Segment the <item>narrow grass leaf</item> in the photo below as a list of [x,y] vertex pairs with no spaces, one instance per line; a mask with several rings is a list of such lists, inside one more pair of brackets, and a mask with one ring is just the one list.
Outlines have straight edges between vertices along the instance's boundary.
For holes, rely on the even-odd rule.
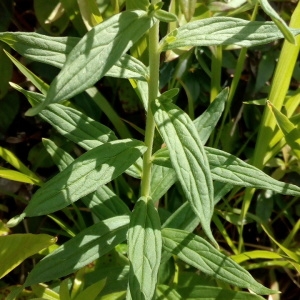
[[204,231],[211,240],[216,244],[211,232],[210,223],[214,208],[213,199],[213,187],[211,175],[207,158],[196,128],[189,116],[176,106],[168,101],[160,101],[158,99],[153,102],[151,107],[155,121],[164,140],[167,145],[170,152],[170,158],[178,179],[183,189],[185,195],[191,206],[199,218]]
[[[0,236],[0,258],[1,262],[0,269],[0,278],[4,277],[8,273],[20,264],[27,258],[37,253],[41,250],[50,246],[56,243],[57,239],[54,237],[44,234],[13,234],[6,236]],[[19,250],[22,249],[22,251]]]
[[32,183],[38,185],[42,185],[43,183],[41,179],[33,172],[29,169],[10,151],[9,150],[2,147],[0,147],[0,157],[6,161],[8,163],[18,170],[26,176],[30,178],[31,178]]
[[66,276],[94,261],[111,250],[117,245],[123,242],[126,238],[126,234],[128,229],[129,217],[127,216],[118,216],[95,224],[79,233],[73,238],[62,245],[57,249],[39,262],[29,274],[24,285],[29,286],[38,283],[48,281]]
[[[242,19],[227,17],[214,17],[206,19],[190,22],[173,31],[161,40],[161,49],[164,51],[183,47],[204,46],[229,45],[234,45],[244,47],[250,47],[268,43],[283,38],[283,35],[276,25],[272,22],[247,21]],[[290,29],[293,35],[298,35],[300,30],[296,29]]]
[[136,204],[130,219],[130,227],[128,233],[128,256],[130,261],[129,282],[129,288],[128,295],[129,293],[134,300],[144,299],[152,299],[155,291],[157,280],[158,270],[160,265],[162,244],[160,226],[160,219],[157,211],[151,199],[147,199],[141,198]]
[[2,167],[0,167],[0,177],[3,178],[10,180],[26,183],[30,184],[41,185],[36,179],[29,176],[23,173],[13,170]]
[[[73,37],[52,37],[36,33],[18,32],[4,32],[0,34],[0,40],[6,43],[21,55],[31,60],[40,62],[54,66],[61,69],[66,62],[67,56],[80,40],[79,38]],[[146,80],[148,77],[148,70],[143,63],[128,54],[124,54],[107,72],[104,76],[108,76],[120,78],[132,78],[140,80]]]
[[255,250],[253,251],[249,251],[241,253],[242,254],[232,255],[231,257],[234,261],[240,264],[241,263],[248,260],[259,259],[280,259],[284,258],[283,256],[277,253],[269,251],[263,250]]
[[[119,215],[129,215],[130,211],[125,203],[107,186],[104,185],[99,187],[96,191],[82,198],[81,200],[91,211],[100,220],[107,219]],[[73,163],[74,159],[71,155],[60,148],[52,141],[47,139],[43,139],[43,143],[46,149],[51,156],[53,160],[60,170],[63,171],[68,166]]]
[[39,91],[45,95],[48,92],[49,88],[48,84],[47,84],[41,79],[32,72],[22,64],[10,54],[4,50],[7,55],[14,64],[24,76],[28,78]]
[[259,1],[262,8],[267,15],[270,16],[273,21],[277,26],[284,36],[290,43],[295,44],[295,39],[293,34],[290,29],[285,22],[272,7],[267,0],[261,0]]
[[60,72],[50,85],[50,89],[44,102],[39,106],[31,108],[27,113],[29,115],[35,115],[48,105],[71,97],[83,91],[91,86],[107,73],[107,72],[120,58],[154,23],[154,19],[148,16],[147,12],[138,10],[136,11],[126,11],[119,14],[115,15],[104,22],[95,27],[86,34],[73,49],[68,56],[67,60]]
[[245,292],[229,290],[223,289],[218,287],[198,285],[194,285],[196,286],[188,287],[178,288],[178,292],[182,295],[183,299],[188,300],[214,300],[218,299],[223,300],[263,300],[266,299],[258,295],[252,294]]
[[10,220],[7,225],[14,226],[26,216],[30,217],[48,214],[54,212],[63,208],[94,191],[100,186],[109,182],[121,174],[145,152],[146,148],[142,142],[128,139],[111,142],[101,145],[89,151],[82,155],[77,159],[62,172],[51,179],[40,188],[33,196],[30,202],[22,214]]
[[287,117],[274,107],[270,101],[267,101],[268,106],[276,119],[277,124],[283,133],[286,141],[287,143],[291,148],[293,152],[297,157],[299,160],[300,158],[300,132],[299,128],[290,121],[288,117]]
[[197,268],[204,273],[217,279],[223,281],[241,288],[247,288],[258,294],[270,294],[275,292],[263,286],[254,280],[252,276],[243,268],[228,257],[217,250],[205,240],[197,235],[180,230],[174,229],[168,229],[166,228],[162,230],[163,248],[169,252],[177,256],[186,263]]

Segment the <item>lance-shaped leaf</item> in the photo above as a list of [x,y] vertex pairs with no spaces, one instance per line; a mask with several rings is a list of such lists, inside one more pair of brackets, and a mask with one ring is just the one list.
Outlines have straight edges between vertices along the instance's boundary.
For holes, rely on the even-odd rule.
[[[4,32],[0,34],[0,40],[6,43],[21,55],[31,60],[40,62],[54,66],[61,69],[66,62],[67,56],[80,40],[79,38],[73,37],[52,37],[36,33],[18,32]],[[108,76],[122,78],[132,78],[142,80],[146,80],[148,77],[148,70],[144,64],[130,55],[124,54],[107,72],[105,75]]]
[[[235,45],[243,47],[250,47],[269,43],[278,39],[283,38],[283,35],[276,25],[272,22],[247,21],[242,19],[227,17],[213,17],[207,19],[190,22],[173,31],[164,38],[161,42],[161,47],[162,51],[170,50],[183,47],[203,46],[224,45]],[[298,35],[300,31],[299,29],[290,29],[293,35]]]
[[131,216],[130,227],[128,231],[128,255],[130,262],[128,297],[134,299],[152,299],[156,288],[157,276],[161,258],[161,252],[162,244],[160,226],[160,219],[157,211],[151,199],[147,199],[141,198],[137,203]]
[[270,294],[275,292],[263,286],[254,280],[254,278],[243,268],[228,257],[217,250],[205,240],[197,235],[180,230],[174,229],[168,229],[166,228],[162,230],[163,248],[168,251],[177,256],[186,263],[199,269],[204,273],[217,279],[223,281],[241,288],[247,288],[258,294]]
[[198,285],[193,285],[192,287],[188,287],[178,288],[178,291],[182,298],[186,300],[213,300],[217,299],[235,300],[264,300],[265,298],[255,294],[251,294],[247,292],[243,292],[239,291],[223,289],[218,287]]
[[197,129],[198,132],[202,143],[205,145],[209,137],[215,128],[221,116],[224,109],[225,103],[227,99],[229,93],[229,89],[225,87],[218,95],[205,111],[197,118],[193,121],[194,124]]
[[207,158],[202,144],[197,131],[192,121],[189,116],[175,105],[166,100],[162,101],[158,99],[151,104],[151,108],[154,116],[155,121],[164,140],[167,145],[170,152],[170,157],[172,164],[185,195],[191,206],[199,218],[204,231],[211,240],[216,243],[212,235],[210,227],[210,222],[213,211],[213,187],[211,175]]
[[266,174],[262,171],[234,156],[224,151],[213,148],[205,147],[205,149],[209,162],[210,168],[212,173],[213,179],[218,181],[240,186],[260,188],[261,189],[269,189],[282,194],[298,196],[300,195],[300,188],[296,185],[284,183],[274,179]]
[[156,21],[144,11],[136,10],[138,11],[126,11],[119,14],[115,15],[104,22],[95,27],[86,34],[73,49],[70,53],[64,66],[61,71],[53,81],[50,86],[49,91],[45,100],[41,105],[32,108],[27,112],[30,116],[38,113],[46,106],[51,103],[57,102],[71,97],[81,92],[90,87],[102,77],[119,59]]
[[27,207],[21,215],[16,217],[9,221],[8,225],[13,226],[22,220],[26,216],[30,217],[48,214],[54,212],[63,208],[94,191],[100,186],[109,182],[121,174],[145,152],[146,148],[143,143],[138,141],[128,139],[109,142],[99,146],[89,151],[82,155],[77,159],[62,172],[51,179],[40,188],[33,196]]
[[[104,185],[99,187],[96,191],[86,196],[81,199],[84,204],[96,215],[99,220],[102,220],[119,215],[129,215],[130,211],[123,201],[107,186]],[[63,171],[68,165],[72,164],[74,160],[72,156],[59,147],[53,142],[47,139],[43,139],[43,143],[46,149],[51,156],[53,160],[60,170]]]
[[[300,195],[300,187],[292,184],[289,184],[276,180],[257,168],[226,152],[214,148],[204,147],[209,163],[212,178],[217,181],[239,186],[250,187],[261,189],[269,189],[282,194],[298,196]],[[171,168],[171,161],[168,149],[164,148],[157,151],[153,156],[153,163],[163,166]]]
[[274,115],[276,119],[277,124],[284,135],[285,138],[287,143],[291,148],[294,153],[297,157],[299,160],[300,158],[300,131],[298,127],[293,123],[289,119],[288,117],[283,114],[274,106],[272,104],[270,101],[267,101],[268,106]]
[[295,39],[290,29],[285,22],[272,7],[268,2],[267,0],[259,0],[261,6],[265,13],[270,16],[273,21],[277,26],[284,36],[290,43],[295,44]]
[[87,150],[94,148],[104,143],[111,141],[116,140],[116,136],[112,130],[75,109],[58,104],[51,104],[44,110],[40,114],[41,118],[53,126],[59,133],[82,147]]
[[117,245],[123,242],[126,238],[126,234],[128,229],[129,217],[127,216],[117,216],[95,224],[88,228],[82,231],[69,241],[60,246],[60,247],[40,261],[29,274],[25,282],[24,286],[29,286],[37,283],[44,282],[62,277],[68,275],[94,261],[111,250]]

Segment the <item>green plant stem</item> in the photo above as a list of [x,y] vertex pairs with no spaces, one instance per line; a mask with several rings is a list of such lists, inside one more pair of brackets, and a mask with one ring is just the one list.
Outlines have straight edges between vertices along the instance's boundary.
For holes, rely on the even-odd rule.
[[[298,36],[296,39],[296,45],[290,44],[286,39],[284,42],[276,69],[270,92],[269,97],[275,107],[279,110],[282,108],[290,83],[294,68],[299,52],[299,46],[300,40]],[[270,110],[266,106],[259,130],[258,136],[252,162],[255,167],[262,169],[265,162],[264,158],[270,150],[270,144],[274,135],[274,131],[276,126],[276,121]],[[255,190],[254,188],[247,188],[245,192],[241,213],[241,220],[245,217],[249,209]],[[291,18],[290,27],[295,28],[300,28],[300,2],[299,2]],[[242,251],[243,240],[242,236],[243,230],[243,226],[241,226],[239,235],[240,237],[238,250]]]
[[151,172],[152,162],[151,160],[153,143],[155,128],[155,124],[152,112],[151,111],[151,102],[155,100],[158,94],[159,80],[159,74],[160,52],[158,47],[159,43],[159,21],[149,30],[149,71],[150,76],[149,81],[148,106],[145,135],[145,145],[147,146],[147,150],[143,157],[143,169],[141,187],[141,197],[149,198],[150,192]]
[[[225,108],[221,123],[221,127],[216,138],[213,148],[218,146],[225,122],[230,111],[231,106],[232,102],[234,96],[243,70],[247,52],[247,48],[242,48],[239,55],[234,75],[230,88],[228,99]],[[251,18],[251,22],[255,20],[258,12],[258,3],[257,3],[254,8]]]
[[220,86],[221,80],[222,58],[222,46],[215,46],[214,48],[213,46],[212,57],[212,62],[211,81],[211,85],[210,102],[212,102],[216,97],[219,93],[221,89],[221,84]]

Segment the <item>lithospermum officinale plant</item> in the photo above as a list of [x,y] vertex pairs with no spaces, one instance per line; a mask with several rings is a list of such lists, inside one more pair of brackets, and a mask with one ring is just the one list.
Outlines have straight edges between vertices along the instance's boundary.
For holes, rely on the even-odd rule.
[[[160,61],[162,53],[185,53],[194,47],[203,46],[219,47],[223,46],[248,47],[260,45],[284,38],[293,43],[300,30],[288,28],[265,0],[254,2],[261,5],[274,22],[258,22],[223,16],[193,20],[177,28],[172,27],[176,22],[176,15],[162,9],[163,2],[142,0],[138,1],[127,1],[127,9],[111,17],[92,28],[80,39],[71,37],[51,37],[35,33],[15,32],[0,32],[0,39],[24,57],[62,69],[49,86],[14,59],[11,55],[7,54],[16,65],[32,82],[41,93],[28,91],[15,84],[10,85],[26,96],[33,107],[26,112],[27,116],[38,115],[66,138],[82,147],[86,152],[75,159],[52,141],[45,139],[43,143],[61,172],[42,185],[35,193],[22,214],[8,221],[8,226],[14,227],[25,218],[52,214],[80,200],[96,217],[93,225],[83,230],[39,261],[28,275],[21,289],[67,276],[83,268],[121,245],[126,245],[126,263],[115,280],[124,283],[110,290],[102,276],[83,291],[81,295],[94,300],[99,293],[107,299],[262,299],[261,295],[268,295],[276,292],[260,284],[242,267],[232,259],[221,252],[211,229],[211,225],[215,204],[235,186],[241,186],[269,190],[288,195],[300,196],[300,187],[277,181],[251,165],[224,151],[204,146],[221,116],[229,92],[227,88],[216,94],[211,104],[203,114],[194,120],[175,104],[179,89],[175,88],[160,93],[159,86]],[[146,117],[145,137],[143,141],[132,139],[118,139],[112,130],[90,118],[82,112],[67,104],[67,100],[83,92],[96,101],[101,101],[101,95],[93,85],[104,76],[128,78],[136,90],[143,105]],[[131,212],[114,191],[112,185],[106,185],[124,173],[140,181],[140,194]],[[162,221],[157,209],[161,198],[177,181],[180,185],[185,202],[172,214]],[[199,270],[212,280],[186,289],[176,289],[179,261]],[[127,52],[143,38],[147,39],[148,62],[144,64]],[[59,291],[60,299],[70,299],[67,282],[62,280]],[[161,23],[169,23],[172,30],[163,37],[159,36]],[[159,280],[168,268],[171,275],[168,281]],[[160,148],[154,145],[154,139],[161,139]],[[193,233],[200,223],[202,232]],[[114,270],[107,270],[106,281]],[[196,1],[186,1],[190,6]],[[35,243],[41,242],[38,237]]]

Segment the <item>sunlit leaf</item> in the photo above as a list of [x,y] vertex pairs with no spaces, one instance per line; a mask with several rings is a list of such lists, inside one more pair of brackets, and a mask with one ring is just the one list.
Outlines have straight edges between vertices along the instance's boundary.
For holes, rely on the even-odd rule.
[[155,208],[151,199],[147,199],[141,198],[136,204],[131,216],[130,227],[128,233],[128,256],[130,261],[129,282],[129,288],[128,292],[131,296],[132,299],[152,299],[155,291],[158,271],[160,263],[162,243],[161,239],[160,222],[157,210]]
[[295,44],[295,39],[290,29],[285,22],[272,7],[267,0],[259,0],[261,6],[265,13],[270,16],[273,21],[277,26],[280,30],[284,36],[290,43]]
[[161,101],[157,99],[152,104],[151,108],[153,112],[154,118],[160,132],[170,152],[170,158],[178,179],[183,189],[185,195],[194,211],[199,218],[203,229],[210,239],[215,242],[210,229],[210,222],[213,211],[213,185],[207,158],[202,144],[196,129],[191,119],[180,109],[175,105],[166,101]]
[[118,216],[95,224],[79,233],[73,238],[64,244],[40,261],[29,274],[24,285],[27,286],[41,282],[45,282],[68,275],[94,261],[111,250],[117,245],[126,239],[126,233],[128,228],[129,218],[128,216]]
[[22,214],[10,220],[8,224],[13,227],[25,217],[37,216],[51,213],[61,209],[76,201],[82,197],[94,191],[100,186],[109,182],[121,174],[132,164],[137,160],[146,149],[143,143],[130,139],[111,142],[101,145],[89,151],[82,155],[77,159],[62,172],[51,179],[40,188],[34,195]]
[[[62,100],[70,98],[90,87],[102,77],[118,60],[154,23],[153,19],[144,11],[125,11],[112,17],[90,30],[79,42],[73,49],[68,56],[66,63],[58,75],[51,84],[49,91],[45,100],[40,106],[34,107],[28,111],[28,115],[33,115],[38,113],[45,107],[51,103],[58,102]],[[84,76],[85,80],[81,80]]]
[[276,119],[276,121],[279,127],[283,133],[287,143],[291,148],[294,153],[297,157],[299,160],[300,158],[300,132],[299,128],[295,125],[283,114],[277,109],[272,104],[270,101],[267,101],[268,107],[270,108],[274,115]]
[[[21,263],[27,258],[37,253],[41,250],[55,243],[57,239],[51,236],[44,234],[11,234],[13,235],[0,236],[0,258],[1,262],[0,267],[0,278],[4,277],[8,273],[16,267]],[[19,250],[22,249],[22,251]]]
[[179,288],[178,291],[183,298],[183,299],[188,300],[211,300],[220,299],[233,300],[263,300],[266,299],[258,295],[247,293],[249,292],[244,292],[238,291],[228,290],[217,287],[198,285],[195,286]]
[[[0,147],[0,157],[10,164],[14,167],[22,173],[20,173],[13,171],[9,172],[5,171],[7,169],[1,168],[1,171],[6,173],[6,176],[13,176],[12,172],[16,175],[15,179],[6,177],[7,178],[13,180],[30,183],[32,184],[41,185],[43,184],[42,180],[33,172],[24,165],[12,152],[7,149]],[[7,174],[11,172],[11,175]]]
[[270,294],[275,292],[263,286],[254,280],[252,276],[243,268],[236,263],[234,261],[217,250],[205,240],[197,235],[180,230],[174,229],[165,229],[162,230],[163,244],[163,248],[168,251],[177,256],[186,263],[197,268],[202,272],[217,279],[239,287],[249,289],[258,294]]
[[[96,215],[99,220],[102,220],[119,215],[129,215],[130,211],[126,205],[111,189],[104,185],[103,185],[94,192],[82,198],[81,201]],[[54,161],[61,171],[63,170],[74,161],[70,154],[55,145],[51,140],[43,139],[43,143],[49,153]]]
[[[213,17],[205,19],[187,23],[169,34],[161,40],[161,46],[163,51],[184,47],[204,46],[223,45],[234,45],[244,47],[249,47],[269,43],[278,39],[283,38],[283,35],[276,25],[272,22],[247,21],[242,19],[226,17]],[[290,29],[293,35],[298,35],[300,30],[296,29]]]

